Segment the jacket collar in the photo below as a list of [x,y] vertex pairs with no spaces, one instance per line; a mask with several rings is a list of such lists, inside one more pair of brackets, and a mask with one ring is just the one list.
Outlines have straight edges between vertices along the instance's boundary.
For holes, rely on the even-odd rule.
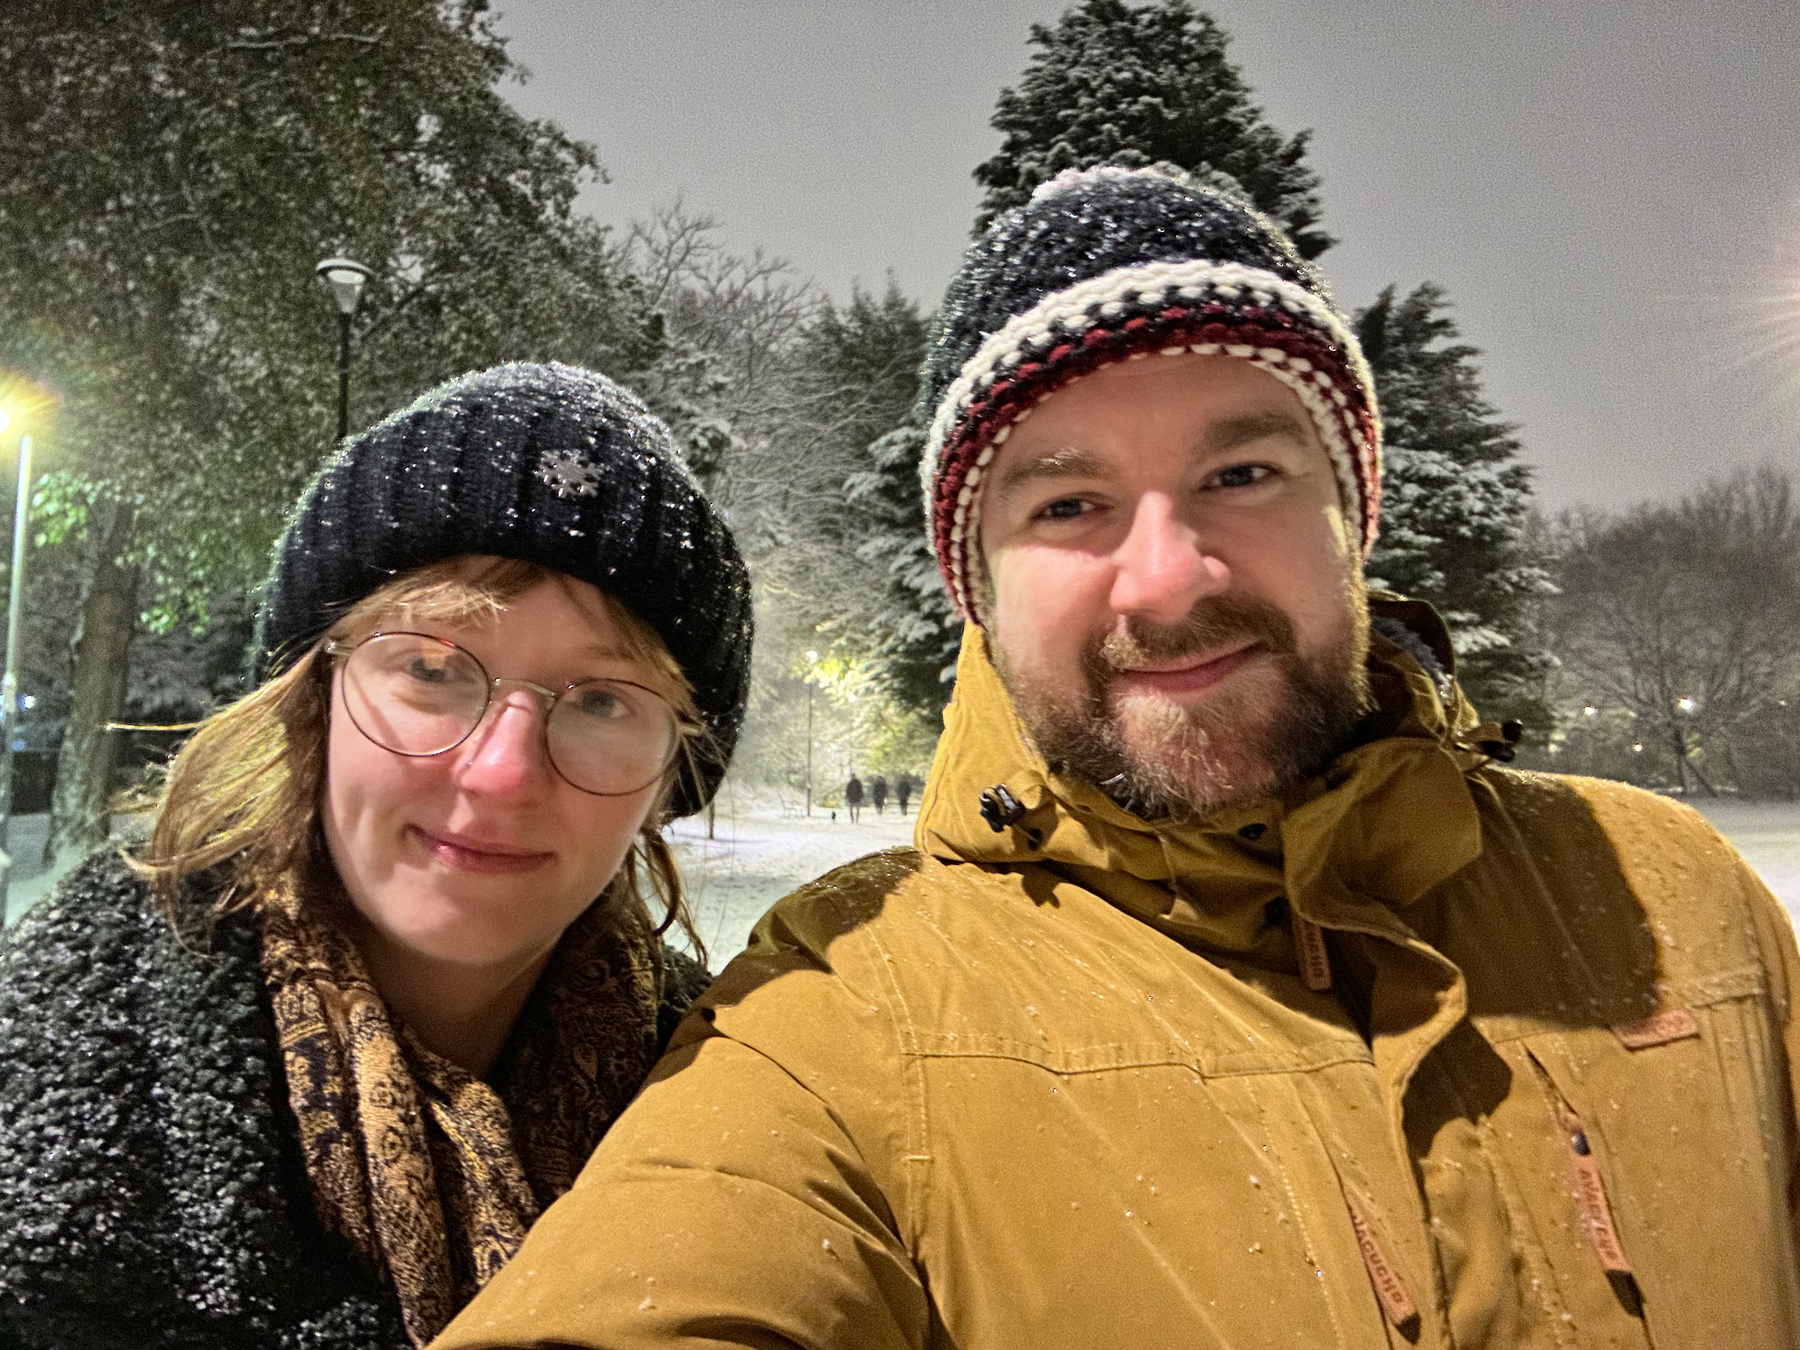
[[[956,687],[914,834],[920,850],[947,860],[994,865],[1043,864],[1189,946],[1246,955],[1289,950],[1267,902],[1283,896],[1304,916],[1331,926],[1386,932],[1399,928],[1391,910],[1409,905],[1480,854],[1479,818],[1465,777],[1489,758],[1471,743],[1477,716],[1453,683],[1453,656],[1441,620],[1423,603],[1372,596],[1371,678],[1378,705],[1361,739],[1312,778],[1278,797],[1247,803],[1195,824],[1145,820],[1117,804],[1095,785],[1052,771],[1024,732],[987,653],[984,632],[970,624],[965,630]],[[983,816],[983,792],[1002,802],[1000,787],[1018,804],[1015,819],[989,808],[1000,829]]]

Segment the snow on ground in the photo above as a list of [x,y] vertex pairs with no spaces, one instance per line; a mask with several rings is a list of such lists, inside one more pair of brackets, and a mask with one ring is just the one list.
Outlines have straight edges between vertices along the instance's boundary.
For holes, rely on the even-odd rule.
[[891,800],[882,816],[866,805],[854,824],[842,807],[833,812],[816,806],[808,819],[797,804],[742,798],[727,791],[719,804],[710,841],[704,815],[677,822],[670,831],[697,927],[715,973],[743,947],[755,922],[777,900],[808,881],[865,854],[912,843],[913,815],[902,818]]
[[[807,881],[865,853],[911,843],[912,818],[898,819],[892,804],[880,820],[866,808],[859,824],[851,825],[840,808],[835,824],[818,808],[810,820],[774,803],[743,799],[720,802],[713,841],[707,841],[704,816],[676,823],[672,832],[697,925],[715,973],[742,948],[755,921],[776,900]],[[1746,857],[1800,925],[1800,803],[1694,802]]]
[[1783,903],[1796,925],[1800,927],[1800,803],[1773,803],[1724,800],[1715,802],[1690,799],[1690,803],[1700,810],[1760,874],[1767,885]]
[[[892,801],[881,817],[866,807],[855,824],[840,807],[834,822],[830,811],[816,807],[808,819],[797,802],[785,803],[733,793],[728,787],[719,805],[710,840],[704,815],[676,823],[671,832],[693,911],[714,972],[745,946],[750,929],[771,904],[799,886],[866,853],[911,844],[913,817],[900,818]],[[1800,924],[1800,803],[1700,802],[1694,803],[1746,857]],[[57,874],[37,864],[47,818],[39,815],[14,817],[9,841],[20,862],[9,887],[8,917],[15,920],[29,904],[48,892]]]

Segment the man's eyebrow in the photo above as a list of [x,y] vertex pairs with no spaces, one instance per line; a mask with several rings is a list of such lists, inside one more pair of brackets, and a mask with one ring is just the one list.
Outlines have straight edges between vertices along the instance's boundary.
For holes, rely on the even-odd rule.
[[1045,479],[1095,477],[1101,474],[1101,461],[1091,453],[1074,447],[1064,447],[1047,453],[1018,461],[1008,466],[992,489],[997,498],[1002,498],[1030,482]]
[[1258,440],[1274,437],[1290,440],[1302,446],[1310,447],[1313,442],[1304,423],[1287,412],[1272,410],[1227,419],[1211,427],[1196,448],[1200,454],[1216,454],[1225,453]]

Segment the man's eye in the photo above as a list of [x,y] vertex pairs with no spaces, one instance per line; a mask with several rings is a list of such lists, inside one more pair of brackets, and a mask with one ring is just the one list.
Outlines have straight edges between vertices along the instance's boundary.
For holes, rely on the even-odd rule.
[[1216,486],[1227,488],[1247,487],[1264,480],[1273,472],[1269,466],[1260,464],[1245,464],[1230,467],[1215,475],[1213,481]]
[[1056,520],[1072,519],[1086,513],[1089,504],[1078,498],[1066,498],[1056,500],[1043,507],[1039,513],[1041,518]]

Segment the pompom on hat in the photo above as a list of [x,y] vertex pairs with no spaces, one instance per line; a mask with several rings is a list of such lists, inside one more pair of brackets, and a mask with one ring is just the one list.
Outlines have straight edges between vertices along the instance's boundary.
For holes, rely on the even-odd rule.
[[1346,512],[1357,523],[1365,554],[1376,537],[1381,472],[1380,421],[1371,374],[1353,332],[1323,281],[1273,221],[1238,198],[1162,165],[1144,170],[1105,165],[1066,172],[1040,185],[1028,203],[999,217],[968,251],[944,298],[922,374],[922,405],[931,419],[921,470],[931,542],[952,598],[964,616],[976,621],[970,582],[970,550],[978,545],[980,494],[984,472],[1017,422],[1048,394],[1101,366],[1151,352],[1229,355],[1253,362],[1293,390],[1311,416],[1334,467]]
[[697,746],[695,773],[684,773],[671,794],[670,811],[678,817],[700,810],[718,787],[741,729],[749,685],[753,616],[748,574],[729,528],[682,463],[666,427],[634,396],[597,373],[558,364],[508,364],[449,381],[345,444],[306,488],[278,545],[258,619],[254,673],[262,681],[293,665],[351,607],[399,575],[454,556],[487,554],[536,563],[592,584],[619,601],[658,634],[690,683],[711,743]]

